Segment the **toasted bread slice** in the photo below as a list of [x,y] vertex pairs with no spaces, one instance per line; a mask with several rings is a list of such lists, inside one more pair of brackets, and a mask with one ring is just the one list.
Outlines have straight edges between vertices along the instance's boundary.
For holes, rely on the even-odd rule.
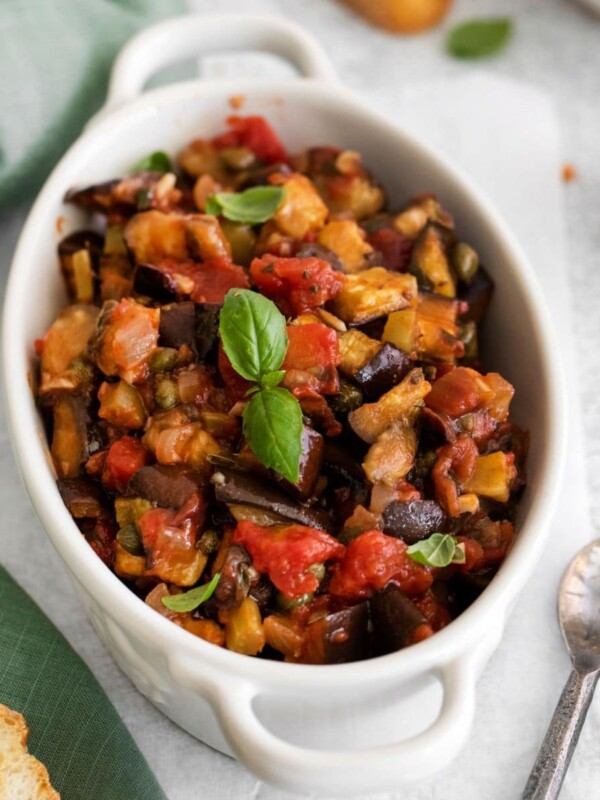
[[0,703],[0,800],[60,800],[60,794],[53,789],[45,766],[27,752],[26,744],[29,732],[24,717]]

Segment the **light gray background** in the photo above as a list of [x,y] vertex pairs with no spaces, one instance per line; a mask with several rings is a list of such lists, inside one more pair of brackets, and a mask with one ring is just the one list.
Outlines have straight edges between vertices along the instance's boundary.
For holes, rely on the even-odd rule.
[[[584,429],[585,460],[594,531],[600,527],[600,398],[600,155],[600,24],[572,4],[558,0],[456,0],[451,20],[486,13],[514,15],[517,27],[516,39],[503,55],[484,66],[490,72],[519,79],[549,91],[561,119],[564,160],[575,164],[579,178],[565,188],[568,255],[566,267],[573,292],[571,297]],[[136,692],[102,648],[81,610],[56,554],[41,532],[14,467],[3,417],[0,426],[0,506],[2,517],[0,560],[45,610],[94,671],[150,761],[171,800],[189,800],[192,785],[205,800],[239,798],[282,799],[287,796],[260,784],[237,763],[204,747],[173,726]],[[466,75],[473,66],[448,59],[442,49],[444,29],[410,39],[387,36],[367,26],[330,0],[194,0],[195,10],[211,12],[254,11],[280,13],[306,26],[325,44],[343,81],[367,95],[372,87],[412,85],[421,80]],[[510,703],[511,681],[526,683],[535,701],[523,706],[526,719],[514,711],[514,739],[521,742],[516,751],[499,748],[492,736],[486,746],[492,754],[488,789],[470,777],[478,768],[467,760],[478,752],[473,748],[439,779],[400,793],[406,800],[440,800],[460,795],[467,800],[510,800],[517,797],[566,674],[567,662],[562,656],[550,606],[540,624],[550,630],[530,635],[548,635],[549,661],[545,666],[511,663],[506,643],[528,632],[519,630],[518,609],[509,623],[505,643],[491,661],[479,687],[482,693],[499,686],[498,704]],[[562,795],[568,800],[600,796],[600,701],[595,702]],[[2,289],[23,216],[21,211],[0,218]],[[479,711],[474,736],[485,737],[489,728]],[[510,680],[501,685],[502,671],[510,672]]]

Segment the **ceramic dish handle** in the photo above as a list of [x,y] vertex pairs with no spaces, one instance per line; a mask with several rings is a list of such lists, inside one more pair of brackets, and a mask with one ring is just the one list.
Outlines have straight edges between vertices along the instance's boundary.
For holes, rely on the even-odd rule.
[[331,81],[336,81],[336,73],[322,46],[299,26],[274,16],[243,15],[189,15],[173,18],[144,29],[130,40],[120,52],[112,69],[107,99],[103,112],[113,109],[133,99],[142,93],[148,80],[162,69],[188,59],[217,52],[251,50],[267,52],[280,56],[295,65],[302,77]]
[[388,790],[394,785],[420,779],[432,773],[432,759],[440,769],[449,764],[463,747],[469,734],[474,713],[476,672],[474,659],[471,655],[457,658],[440,669],[444,697],[439,716],[429,728],[409,739],[396,743],[366,749],[314,750],[287,742],[266,728],[255,713],[254,700],[270,690],[240,679],[213,681],[195,665],[174,658],[170,665],[173,677],[209,701],[219,721],[223,733],[236,757],[261,778],[269,782],[297,792],[331,793],[346,796]]

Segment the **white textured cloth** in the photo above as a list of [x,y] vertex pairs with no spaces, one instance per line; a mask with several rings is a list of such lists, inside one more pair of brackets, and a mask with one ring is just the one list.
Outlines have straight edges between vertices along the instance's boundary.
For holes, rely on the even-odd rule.
[[[450,61],[441,52],[442,31],[411,39],[393,38],[369,28],[329,0],[211,0],[193,0],[201,12],[272,11],[304,23],[326,43],[343,80],[461,163],[495,202],[521,240],[541,277],[569,366],[573,421],[565,486],[549,546],[510,619],[502,642],[479,682],[476,721],[468,746],[454,765],[434,779],[386,796],[387,800],[512,800],[518,799],[569,668],[556,621],[555,604],[557,583],[570,556],[589,536],[583,455],[587,450],[589,481],[600,488],[594,465],[600,466],[600,439],[595,429],[600,419],[599,315],[591,313],[600,301],[600,281],[594,259],[600,245],[597,144],[600,114],[591,102],[600,69],[599,29],[572,5],[554,0],[456,0],[455,17],[489,13],[516,13],[518,35],[510,50],[483,69]],[[240,800],[282,800],[290,796],[257,782],[241,765],[205,747],[174,726],[137,693],[104,650],[82,612],[57,556],[40,530],[14,470],[3,421],[0,433],[0,506],[2,510],[2,561],[52,618],[91,667],[132,732],[171,800]],[[600,701],[593,705],[561,797],[568,800],[600,797]],[[560,170],[562,161],[560,131],[582,173],[580,181],[568,189],[568,249],[572,257],[566,258]],[[1,221],[3,273],[21,218],[16,214]],[[529,79],[545,89],[545,93],[490,78],[500,73]],[[578,362],[570,348],[570,283],[574,285],[577,314],[573,321]],[[582,445],[577,432],[578,397],[586,399],[586,440]],[[578,371],[583,379],[579,394],[575,378]],[[592,497],[597,521],[599,508]]]

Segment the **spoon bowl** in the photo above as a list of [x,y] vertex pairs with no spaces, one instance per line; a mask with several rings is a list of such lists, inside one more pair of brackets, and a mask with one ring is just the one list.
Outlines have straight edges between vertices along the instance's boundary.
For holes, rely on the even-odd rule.
[[521,800],[554,800],[558,797],[600,675],[600,539],[596,539],[580,550],[570,563],[561,581],[558,600],[558,613],[561,630],[573,664],[573,668],[558,703],[523,794]]
[[600,669],[600,538],[591,542],[578,553],[567,568],[560,585],[558,608],[560,626],[575,668],[587,672]]

